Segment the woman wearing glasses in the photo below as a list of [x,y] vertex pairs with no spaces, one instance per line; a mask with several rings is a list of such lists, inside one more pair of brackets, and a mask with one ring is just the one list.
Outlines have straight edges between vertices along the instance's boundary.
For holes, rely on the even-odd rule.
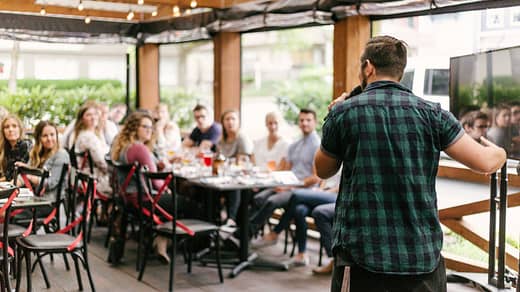
[[[111,151],[111,159],[120,163],[129,164],[137,162],[143,167],[147,167],[149,171],[154,172],[158,170],[157,166],[158,162],[152,153],[155,142],[153,131],[153,120],[152,116],[145,112],[133,112],[127,119],[119,135],[114,140]],[[166,263],[170,260],[166,252],[168,242],[166,238],[158,236],[153,243],[159,256],[160,260]],[[127,199],[137,207],[137,186],[132,181],[127,187],[126,192],[129,196]],[[167,193],[163,193],[158,203],[160,206],[171,214],[171,195]],[[153,180],[153,188],[158,189],[162,186],[163,181]],[[121,183],[126,179],[127,173],[118,173],[118,178]],[[123,233],[118,238],[124,241]],[[118,225],[117,230],[125,229]]]

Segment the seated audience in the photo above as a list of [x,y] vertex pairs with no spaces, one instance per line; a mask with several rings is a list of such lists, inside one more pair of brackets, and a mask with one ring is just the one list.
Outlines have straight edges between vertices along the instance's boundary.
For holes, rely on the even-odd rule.
[[[152,116],[145,112],[135,112],[128,116],[120,133],[116,138],[113,143],[110,156],[115,161],[125,164],[137,162],[143,167],[147,167],[149,171],[157,171],[157,161],[152,153],[155,142],[153,138],[153,121]],[[168,240],[164,237],[159,236],[154,239],[154,245],[158,254],[163,262],[169,262],[169,257],[167,253],[167,248]],[[158,204],[171,214],[172,196],[167,193],[163,193],[159,200]],[[133,182],[127,186],[127,193],[133,194],[137,194],[137,187]],[[137,207],[137,195],[126,198]],[[118,173],[119,180],[123,182],[128,174],[125,173]],[[153,181],[153,186],[157,189],[162,186],[162,181]],[[142,199],[147,200],[147,198]]]
[[480,137],[486,137],[489,125],[489,120],[488,116],[484,112],[478,111],[472,111],[465,114],[460,121],[465,131],[469,136],[475,140],[480,143]]
[[287,150],[289,145],[285,139],[286,138],[281,137],[278,132],[280,123],[282,119],[279,113],[271,112],[266,115],[265,119],[266,127],[268,131],[268,135],[254,142],[253,160],[256,165],[262,167],[267,167],[272,170],[281,169],[285,168],[281,164],[285,159],[287,155]]
[[125,117],[127,113],[127,107],[125,104],[117,103],[112,105],[108,114],[108,119],[110,120],[117,125],[120,125]]
[[[315,186],[321,180],[313,173],[313,164],[314,156],[320,144],[320,139],[315,130],[316,122],[316,115],[314,111],[307,109],[301,109],[298,120],[300,129],[304,136],[290,145],[288,149],[287,161],[284,162],[285,170],[291,170],[299,180],[303,182],[303,187],[307,188]],[[280,188],[267,189],[256,194],[254,198],[254,203],[256,210],[250,219],[253,231],[254,233],[258,227],[263,226],[276,208],[286,208],[292,194],[292,188],[284,187]]]
[[109,110],[109,108],[107,104],[103,103],[99,103],[100,118],[99,127],[102,131],[105,142],[109,145],[111,145],[115,136],[116,136],[119,130],[118,126],[112,121],[108,118]]
[[167,105],[162,103],[157,105],[154,113],[155,123],[156,147],[155,149],[160,159],[164,159],[168,157],[168,151],[177,151],[181,149],[181,139],[180,132],[179,128],[175,122],[171,120]]
[[[73,149],[77,153],[88,151],[94,164],[94,174],[97,180],[97,190],[107,196],[111,195],[111,189],[108,172],[108,167],[104,157],[109,151],[108,145],[106,144],[99,127],[99,110],[98,105],[94,102],[86,102],[79,110],[74,125],[74,129],[71,135],[69,149]],[[82,158],[78,159],[78,167],[83,164]]]
[[210,149],[217,145],[221,137],[222,129],[221,125],[215,122],[212,122],[208,109],[204,106],[199,104],[194,107],[193,112],[194,118],[196,123],[196,127],[193,130],[189,136],[184,139],[183,144],[184,147],[201,147],[203,150]]
[[32,146],[31,141],[23,138],[24,136],[24,128],[22,122],[16,115],[9,114],[1,121],[2,134],[0,137],[0,170],[1,174],[0,181],[13,181],[14,176],[15,164],[18,161],[26,163],[29,159],[29,152]]
[[[29,161],[27,164],[22,162],[16,162],[16,165],[22,165],[40,169],[44,168],[49,171],[49,176],[46,181],[43,197],[44,198],[53,202],[56,200],[56,195],[58,191],[58,185],[63,166],[65,164],[69,164],[70,162],[68,153],[59,145],[58,138],[58,131],[55,125],[48,121],[40,121],[36,126],[34,132],[34,139],[35,143],[29,155]],[[36,208],[37,217],[45,217],[54,209],[50,206]],[[28,179],[33,186],[39,185],[41,179],[37,176],[27,175]],[[27,212],[27,218],[31,217],[33,212]],[[23,186],[23,181],[19,178],[18,183]],[[16,217],[22,216],[25,212]]]
[[[233,158],[239,161],[244,158],[249,159],[252,153],[253,147],[252,143],[244,133],[240,129],[239,113],[234,110],[228,110],[223,113],[221,117],[221,122],[223,126],[223,137],[218,143],[217,147],[218,151],[228,159]],[[238,192],[228,192],[228,217],[225,225],[232,226],[236,226],[236,220],[240,202],[240,197]]]
[[[296,239],[298,246],[298,252],[290,261],[296,265],[307,265],[309,258],[306,254],[307,226],[306,217],[310,215],[315,219],[316,226],[320,232],[320,240],[326,251],[328,257],[332,257],[332,220],[334,213],[334,206],[339,188],[340,171],[335,176],[323,182],[320,188],[297,189],[293,190],[289,203],[279,222],[275,227],[272,232],[264,235],[260,240],[253,242],[253,246],[258,247],[275,244],[280,233],[288,228],[293,220],[296,226]],[[314,273],[328,273],[332,272],[332,260],[323,268],[316,268]]]
[[487,132],[487,138],[494,143],[499,146],[505,149],[507,153],[510,153],[512,146],[512,139],[510,123],[511,119],[511,112],[510,108],[506,105],[499,105],[493,110],[494,114],[493,123],[491,127]]

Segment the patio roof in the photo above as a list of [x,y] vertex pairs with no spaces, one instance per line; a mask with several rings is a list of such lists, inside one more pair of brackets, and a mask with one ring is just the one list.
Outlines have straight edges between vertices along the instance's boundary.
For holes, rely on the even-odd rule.
[[[83,0],[0,0],[0,38],[76,43],[124,42],[131,43],[167,43],[180,42],[210,38],[212,34],[223,31],[232,32],[248,32],[314,25],[331,24],[338,20],[357,15],[365,15],[375,19],[434,14],[520,5],[520,0],[336,0],[280,0],[276,1],[232,0],[143,0],[143,4],[139,5],[137,0],[105,0],[101,1]],[[83,9],[79,10],[80,3]],[[133,18],[128,17],[133,13]]]

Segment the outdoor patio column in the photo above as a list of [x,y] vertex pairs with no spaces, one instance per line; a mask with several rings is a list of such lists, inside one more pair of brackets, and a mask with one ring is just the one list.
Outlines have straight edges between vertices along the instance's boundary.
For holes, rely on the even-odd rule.
[[370,37],[371,31],[370,26],[371,24],[369,18],[365,16],[351,16],[334,24],[334,32],[333,57],[334,61],[333,68],[333,98],[335,98],[343,92],[350,92],[352,88],[360,84],[358,76],[359,68],[359,58],[363,50],[366,43]]
[[228,32],[220,32],[214,38],[214,83],[213,87],[214,91],[214,112],[215,120],[219,120],[221,113],[229,109],[240,110],[241,100],[241,44],[240,33]]
[[140,108],[153,110],[160,100],[159,87],[159,46],[155,44],[146,44],[138,46],[137,50],[138,58],[137,56],[138,70],[138,83],[137,87],[138,95],[138,107]]

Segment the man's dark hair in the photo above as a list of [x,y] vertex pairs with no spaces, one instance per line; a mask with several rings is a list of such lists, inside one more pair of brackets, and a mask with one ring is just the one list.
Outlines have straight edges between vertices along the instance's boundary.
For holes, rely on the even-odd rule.
[[193,109],[192,111],[194,112],[198,111],[205,110],[207,111],[207,107],[203,105],[199,104],[197,104]]
[[300,113],[298,114],[312,114],[314,118],[315,121],[317,118],[316,112],[314,110],[306,108],[302,108],[301,110],[300,108]]
[[511,107],[516,106],[520,106],[520,101],[516,100],[514,101],[509,102],[509,106]]
[[472,111],[468,112],[462,117],[460,121],[462,126],[464,127],[467,126],[471,128],[472,127],[473,127],[476,120],[480,119],[489,121],[489,118],[487,114],[481,111]]
[[367,59],[376,68],[378,75],[384,75],[398,78],[400,80],[403,74],[407,61],[407,52],[406,43],[390,36],[379,36],[372,38],[367,42],[366,47],[360,59],[362,68],[366,65]]

